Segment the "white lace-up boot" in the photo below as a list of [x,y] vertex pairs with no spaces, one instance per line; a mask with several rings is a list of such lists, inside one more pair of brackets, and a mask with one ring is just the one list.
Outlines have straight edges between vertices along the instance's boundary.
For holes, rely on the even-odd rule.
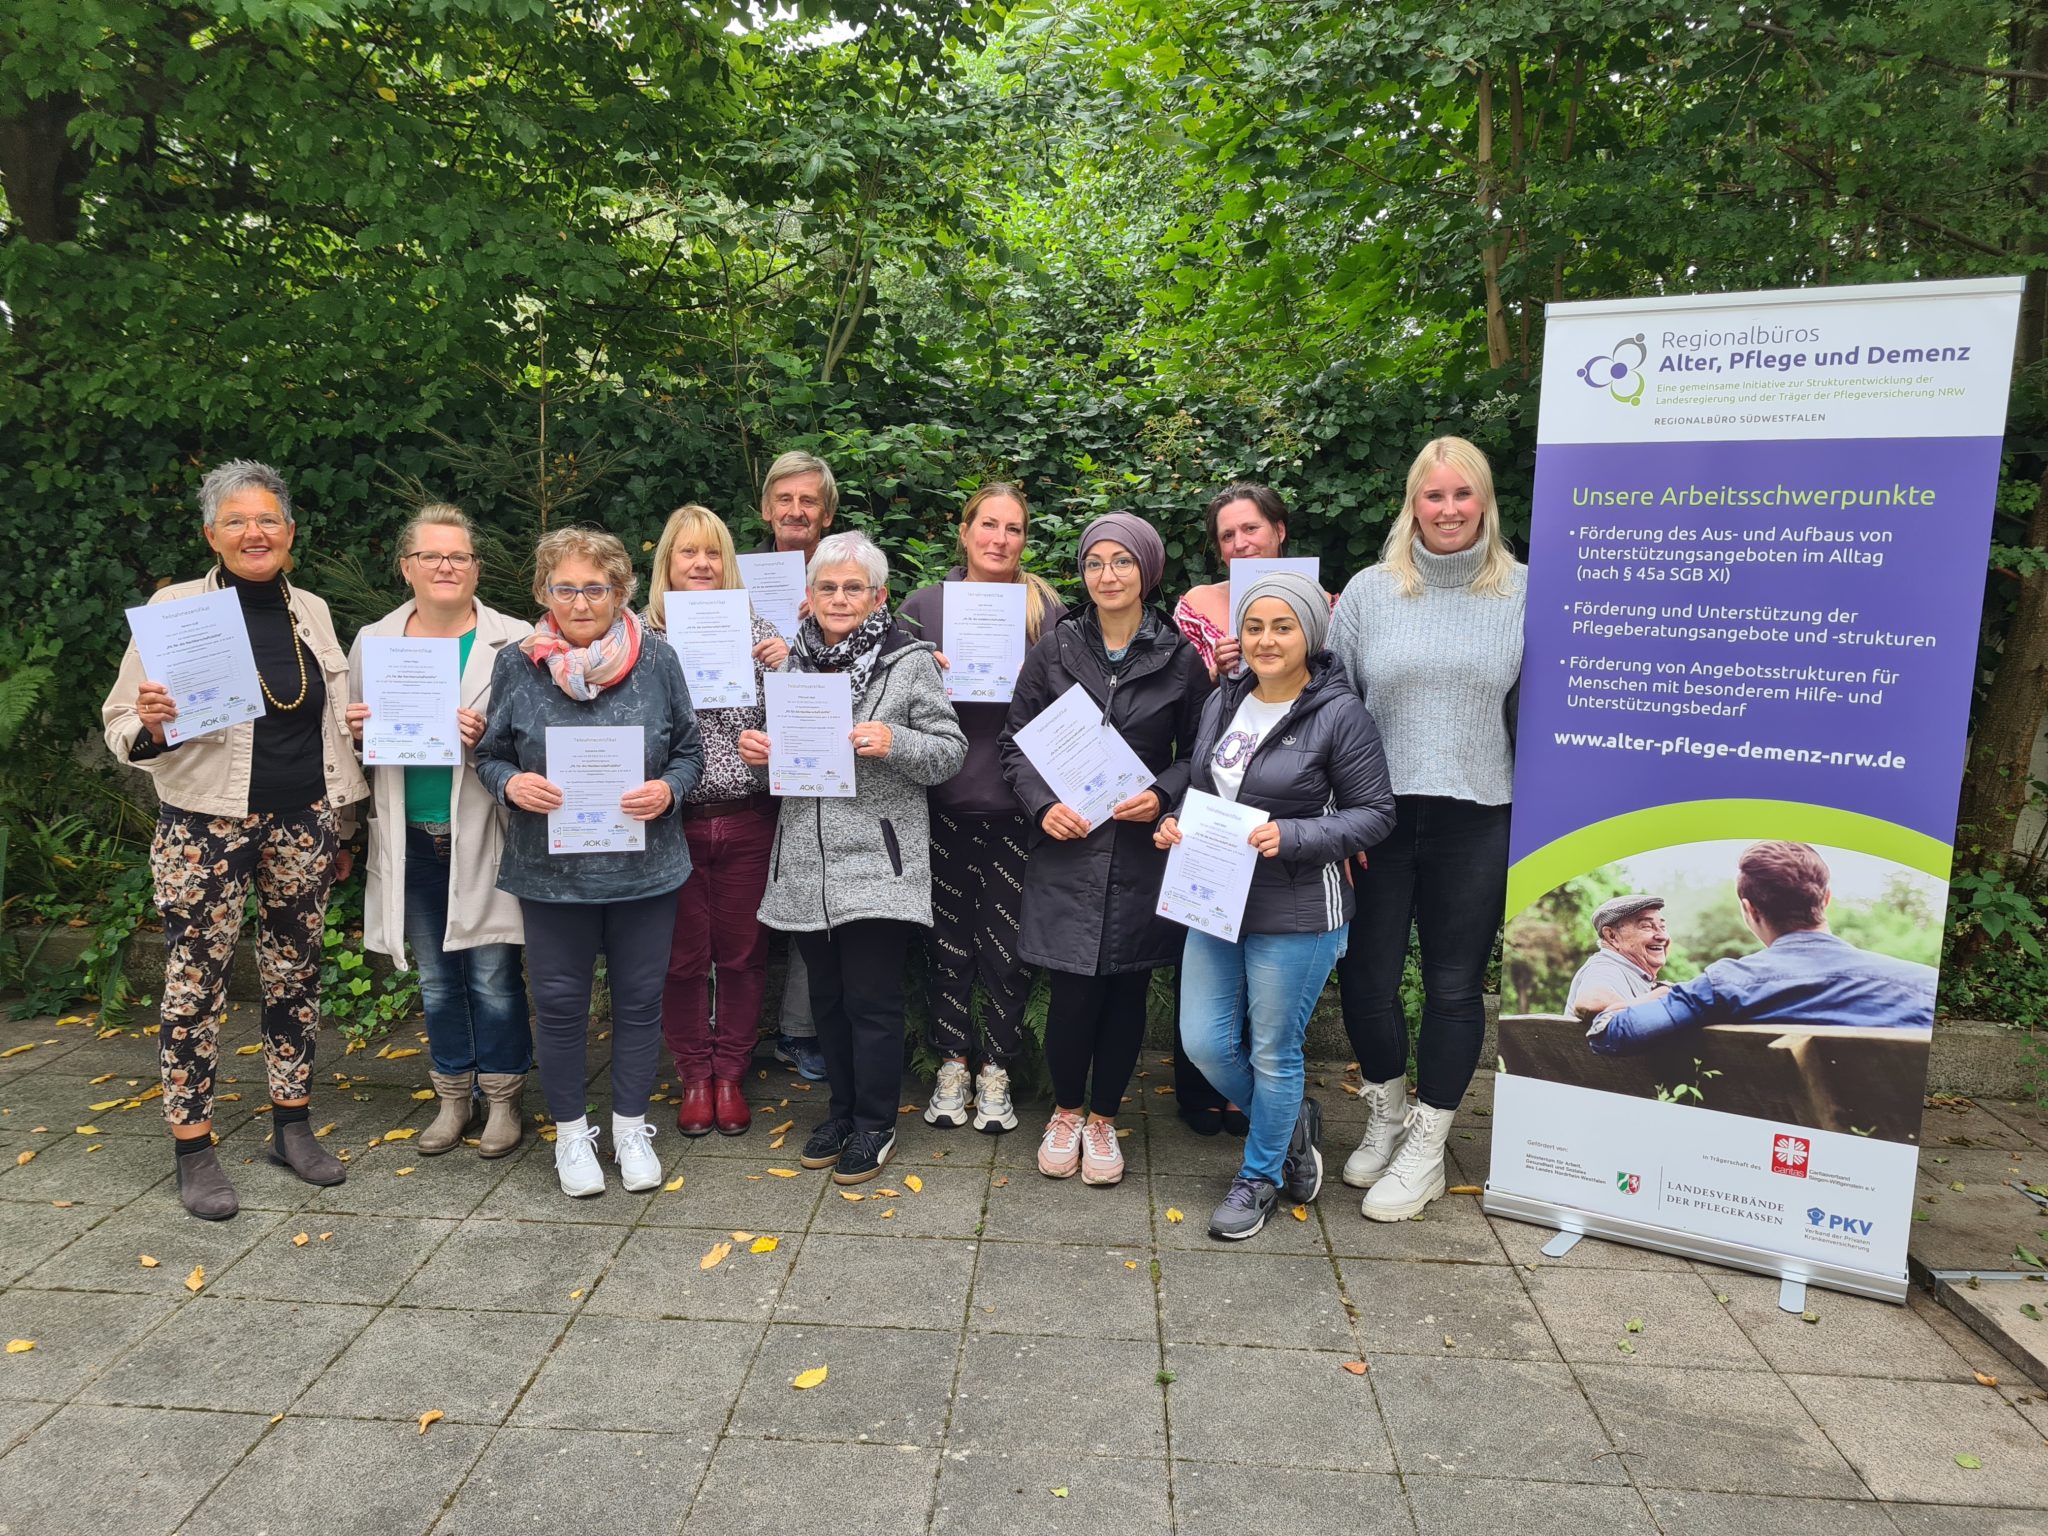
[[1455,1112],[1418,1103],[1410,1112],[1405,1136],[1393,1162],[1367,1193],[1361,1206],[1363,1216],[1375,1221],[1390,1222],[1412,1218],[1443,1193],[1445,1186],[1445,1145]]
[[1341,1175],[1346,1184],[1360,1189],[1370,1188],[1385,1172],[1393,1160],[1401,1140],[1407,1111],[1407,1082],[1405,1075],[1382,1083],[1365,1083],[1361,1095],[1368,1107],[1368,1119],[1363,1139],[1347,1159]]

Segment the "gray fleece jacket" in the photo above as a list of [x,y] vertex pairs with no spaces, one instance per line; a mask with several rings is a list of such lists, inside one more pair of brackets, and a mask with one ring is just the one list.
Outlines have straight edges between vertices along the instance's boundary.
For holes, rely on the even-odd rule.
[[764,924],[785,931],[827,931],[852,921],[884,919],[931,925],[930,854],[927,789],[952,777],[965,759],[968,743],[945,691],[931,644],[917,640],[897,625],[885,637],[865,698],[853,709],[854,722],[879,721],[891,727],[891,746],[887,758],[855,757],[855,796],[783,798],[768,882],[758,914]]

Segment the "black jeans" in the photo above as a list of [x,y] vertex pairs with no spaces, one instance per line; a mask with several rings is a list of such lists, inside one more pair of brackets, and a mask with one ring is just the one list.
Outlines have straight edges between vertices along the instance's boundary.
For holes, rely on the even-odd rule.
[[812,1017],[816,1024],[818,1048],[825,1059],[830,1090],[830,1116],[851,1120],[858,1131],[889,1131],[896,1121],[904,1058],[904,969],[909,947],[919,925],[897,920],[871,919],[847,923],[826,931],[799,932],[792,936],[807,966]]
[[1508,861],[1509,808],[1426,796],[1398,796],[1394,831],[1368,854],[1368,867],[1360,876],[1348,950],[1337,966],[1346,1029],[1366,1082],[1382,1082],[1405,1074],[1409,1044],[1399,994],[1411,923],[1419,941],[1424,1001],[1416,1050],[1419,1099],[1437,1109],[1456,1109],[1474,1073],[1484,1036],[1483,980],[1503,921]]
[[605,953],[612,1014],[611,1082],[614,1114],[644,1115],[660,1061],[662,996],[673,934],[676,893],[669,892],[646,898],[594,904],[546,902],[522,898],[528,978],[535,1009],[537,1055],[547,1112],[557,1122],[577,1119],[586,1113],[587,1033],[597,953]]
[[1143,1045],[1151,970],[1104,976],[1083,975],[1048,969],[1050,988],[1045,1036],[1045,1052],[1057,1107],[1079,1109],[1085,1100],[1088,1110],[1103,1117],[1116,1117]]

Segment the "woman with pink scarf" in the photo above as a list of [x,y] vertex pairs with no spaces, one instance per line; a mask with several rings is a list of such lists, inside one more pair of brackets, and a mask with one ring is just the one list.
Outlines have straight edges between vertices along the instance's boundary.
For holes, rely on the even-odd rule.
[[[646,1113],[660,1057],[662,989],[670,954],[676,895],[692,867],[677,809],[702,774],[699,728],[678,657],[629,607],[637,582],[625,549],[613,534],[573,527],[546,535],[536,549],[535,597],[546,607],[530,639],[500,652],[493,671],[491,705],[485,733],[475,748],[477,778],[511,813],[497,885],[522,901],[529,987],[536,1013],[536,1052],[547,1110],[557,1127],[556,1166],[564,1194],[582,1198],[605,1192],[597,1128],[585,1114],[587,1034],[596,957],[604,952],[611,1000],[613,1156],[627,1192],[651,1191],[663,1178]],[[619,796],[620,817],[641,827],[644,848],[576,852],[572,838],[550,826],[550,813],[564,808],[564,789],[548,777],[550,727],[621,727],[639,731],[645,778]]]

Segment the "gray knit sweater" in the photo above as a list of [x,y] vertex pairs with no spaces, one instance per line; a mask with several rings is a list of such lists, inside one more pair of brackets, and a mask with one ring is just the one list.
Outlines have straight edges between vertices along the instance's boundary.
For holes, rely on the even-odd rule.
[[1507,594],[1482,597],[1469,589],[1485,554],[1484,544],[1448,557],[1432,554],[1417,543],[1414,558],[1424,586],[1415,597],[1405,597],[1386,568],[1378,564],[1355,575],[1346,586],[1334,612],[1328,647],[1341,658],[1381,733],[1389,774],[1395,794],[1448,797],[1486,805],[1507,804],[1512,794],[1513,752],[1506,717],[1506,699],[1521,673],[1527,568],[1517,563]]

